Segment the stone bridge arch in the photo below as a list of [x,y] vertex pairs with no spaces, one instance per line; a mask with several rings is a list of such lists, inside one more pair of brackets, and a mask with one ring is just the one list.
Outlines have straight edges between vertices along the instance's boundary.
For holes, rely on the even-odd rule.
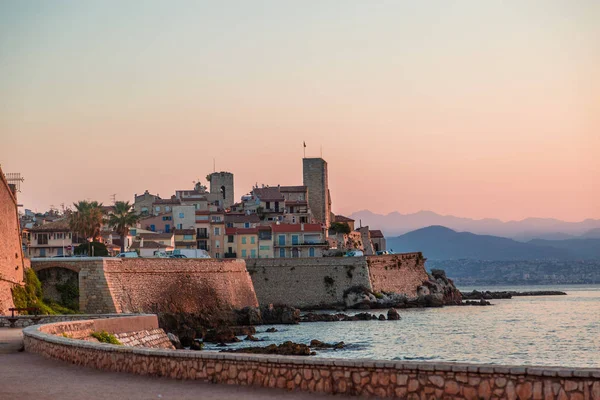
[[80,290],[81,284],[80,279],[82,267],[80,263],[76,263],[65,260],[55,260],[49,259],[42,262],[32,262],[31,266],[41,282],[44,298],[60,304],[70,309],[81,310],[80,295]]

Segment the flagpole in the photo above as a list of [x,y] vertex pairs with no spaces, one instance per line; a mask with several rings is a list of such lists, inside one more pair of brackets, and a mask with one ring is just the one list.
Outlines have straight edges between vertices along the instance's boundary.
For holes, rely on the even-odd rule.
[[306,158],[306,144],[307,143],[303,142],[303,158]]

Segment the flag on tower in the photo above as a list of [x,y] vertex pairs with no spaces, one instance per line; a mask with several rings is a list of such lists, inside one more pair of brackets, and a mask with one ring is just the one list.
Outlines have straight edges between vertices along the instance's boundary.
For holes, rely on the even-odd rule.
[[306,144],[304,140],[303,144],[304,148],[306,148]]

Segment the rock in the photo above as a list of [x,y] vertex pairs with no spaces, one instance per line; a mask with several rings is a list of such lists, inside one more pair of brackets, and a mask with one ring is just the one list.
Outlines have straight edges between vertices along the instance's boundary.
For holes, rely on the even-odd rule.
[[338,343],[332,344],[325,343],[315,339],[312,339],[310,343],[309,347],[313,348],[324,349],[330,348],[337,349],[341,349],[345,347],[345,343],[343,341]]
[[400,320],[401,318],[399,314],[395,308],[390,308],[387,313],[387,319],[390,320]]
[[260,307],[245,307],[242,309],[237,311],[237,321],[238,325],[259,325],[263,323]]
[[173,346],[177,349],[183,349],[183,347],[179,338],[179,337],[172,333],[167,333],[167,336],[171,342]]
[[278,330],[276,328],[272,327],[265,330],[267,331],[264,332],[268,333],[271,333],[278,332]]
[[301,322],[336,322],[341,320],[346,316],[343,314],[333,314],[313,313],[309,313],[301,316]]
[[274,344],[264,347],[247,347],[243,348],[222,350],[224,352],[241,353],[264,354],[291,355],[298,355],[307,356],[311,355],[311,351],[309,347],[303,344],[294,343],[290,341],[286,341],[278,346]]
[[385,315],[381,314],[380,314],[378,318],[378,320],[383,321],[387,320],[386,319]]
[[215,346],[220,347],[227,347],[227,344],[223,343],[219,343]]
[[204,346],[204,343],[195,340],[193,341],[192,342],[190,348],[192,350],[200,351],[203,350]]
[[256,333],[256,331],[255,327],[251,326],[233,326],[231,328],[235,336],[250,335],[252,335]]
[[223,343],[231,343],[240,341],[236,336],[232,328],[230,327],[224,327],[219,329],[209,330],[204,338],[204,342]]
[[256,337],[252,335],[249,335],[243,340],[248,341],[254,341],[254,342],[258,341],[262,341],[262,339],[256,338]]
[[300,321],[300,310],[295,308],[283,305],[277,305],[269,304],[260,308],[263,322],[265,324],[298,324]]

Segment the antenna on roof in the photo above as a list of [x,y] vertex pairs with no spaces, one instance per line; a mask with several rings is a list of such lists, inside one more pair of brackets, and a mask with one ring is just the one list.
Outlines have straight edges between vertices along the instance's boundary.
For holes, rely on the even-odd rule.
[[213,172],[216,172],[216,161],[214,157],[213,160]]
[[112,200],[113,204],[116,204],[116,194],[112,194],[110,197]]
[[16,192],[21,192],[20,187],[20,183],[24,181],[24,178],[20,176],[22,175],[19,173],[8,173],[4,174],[6,179],[8,183],[14,185]]

